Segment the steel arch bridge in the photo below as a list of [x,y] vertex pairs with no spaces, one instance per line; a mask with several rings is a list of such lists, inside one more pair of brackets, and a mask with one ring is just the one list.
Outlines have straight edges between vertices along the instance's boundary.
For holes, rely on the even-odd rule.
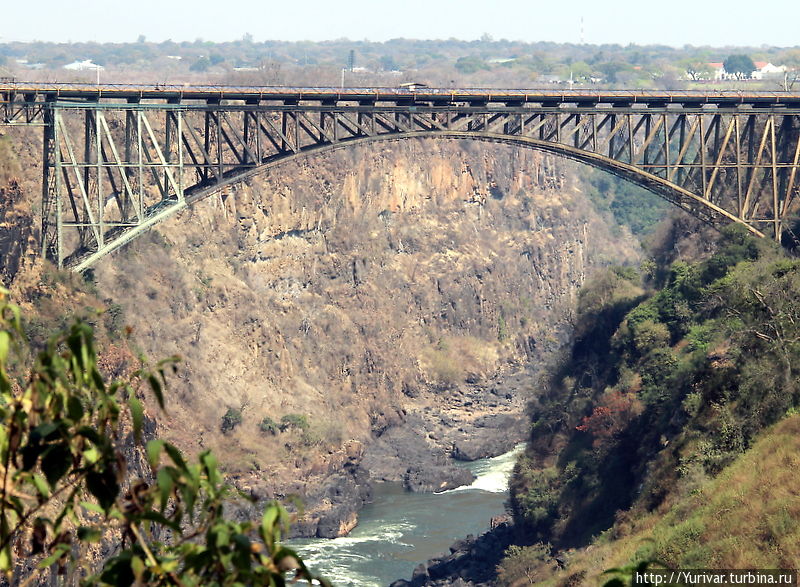
[[108,85],[0,83],[0,113],[4,124],[43,125],[42,252],[57,264],[81,271],[182,208],[266,168],[310,154],[366,142],[418,137],[486,140],[536,148],[595,166],[639,184],[711,224],[741,223],[756,235],[779,239],[785,222],[797,212],[800,189],[800,94],[727,91],[694,92],[587,90],[564,91],[406,88],[332,88]]

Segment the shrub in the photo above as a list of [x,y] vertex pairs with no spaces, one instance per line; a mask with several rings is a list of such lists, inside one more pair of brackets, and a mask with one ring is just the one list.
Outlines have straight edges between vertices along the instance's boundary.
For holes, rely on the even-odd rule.
[[274,435],[278,433],[280,430],[278,423],[277,423],[269,417],[264,417],[259,424],[259,428],[262,433],[269,433]]
[[497,568],[497,577],[500,585],[509,586],[528,584],[533,585],[550,575],[554,567],[554,560],[551,555],[551,547],[547,544],[538,543],[531,546],[523,547],[514,545],[509,547],[504,554],[503,560]]
[[242,422],[242,409],[229,408],[222,418],[220,428],[221,432],[224,434],[232,430]]
[[285,431],[290,428],[295,428],[304,432],[309,429],[310,425],[306,416],[301,414],[292,413],[282,416],[279,427],[281,431]]
[[[131,376],[107,382],[99,370],[92,328],[79,321],[50,338],[45,349],[33,360],[22,330],[20,310],[6,301],[7,291],[0,288],[0,454],[5,470],[0,492],[0,571],[8,582],[50,584],[58,578],[58,584],[123,585],[174,585],[285,584],[284,572],[294,569],[297,578],[311,583],[314,579],[296,553],[278,544],[282,532],[288,530],[288,513],[275,502],[266,508],[260,524],[232,521],[223,508],[239,495],[224,480],[210,451],[201,452],[196,463],[189,463],[176,447],[159,439],[143,442],[144,409],[140,397],[147,386],[163,410],[165,375],[169,367],[175,368],[176,358],[166,359],[151,369],[143,366]],[[151,470],[136,473],[147,479],[126,479],[131,451],[143,451]],[[95,564],[99,544],[114,556]]]

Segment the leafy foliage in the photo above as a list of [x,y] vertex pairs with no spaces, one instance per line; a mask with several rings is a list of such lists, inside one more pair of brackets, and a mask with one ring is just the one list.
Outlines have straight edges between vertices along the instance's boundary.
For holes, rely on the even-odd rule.
[[627,226],[634,235],[643,236],[651,232],[659,221],[664,218],[669,205],[666,201],[649,191],[629,181],[599,170],[589,169],[582,169],[581,174],[585,176],[591,188],[588,192],[588,196],[601,212],[609,213],[617,224]]
[[279,425],[273,420],[269,417],[264,417],[259,424],[259,430],[263,433],[277,434],[280,430]]
[[287,414],[282,417],[279,426],[281,431],[285,431],[291,428],[295,428],[302,431],[307,431],[310,426],[307,417],[301,414],[291,413],[292,414]]
[[727,57],[722,65],[727,73],[734,74],[738,79],[749,78],[753,71],[756,69],[753,60],[748,55],[742,54],[734,54]]
[[538,543],[531,546],[523,547],[514,545],[509,547],[505,553],[503,561],[497,568],[498,583],[505,586],[520,585],[519,578],[524,578],[526,584],[535,584],[543,579],[554,566],[550,545]]
[[229,408],[223,416],[220,425],[220,430],[224,433],[231,431],[242,422],[242,410],[235,408]]
[[773,244],[752,238],[736,227],[726,229],[714,256],[699,263],[676,262],[655,272],[657,289],[639,296],[633,282],[610,270],[585,287],[580,299],[576,339],[569,357],[547,375],[540,401],[532,406],[533,434],[528,458],[522,460],[513,481],[512,508],[517,518],[538,538],[562,547],[579,545],[613,525],[616,512],[637,505],[649,509],[659,505],[678,483],[697,474],[716,475],[752,445],[757,433],[800,406],[800,261],[787,258]]
[[[0,492],[0,569],[9,579],[12,575],[43,579],[53,571],[89,585],[229,585],[254,584],[285,585],[286,573],[309,582],[314,578],[296,554],[279,543],[288,526],[288,514],[276,502],[266,507],[260,524],[227,520],[223,511],[232,501],[245,499],[223,480],[215,457],[207,451],[200,454],[196,463],[189,463],[176,447],[158,438],[143,444],[144,414],[141,389],[147,386],[163,409],[165,374],[178,361],[174,356],[149,368],[143,365],[131,378],[106,381],[100,371],[91,327],[79,321],[49,339],[45,349],[32,360],[24,338],[20,310],[6,300],[7,291],[0,289],[0,458],[2,481]],[[136,453],[146,452],[146,467],[137,471]],[[94,565],[92,561],[110,550],[115,555]]]

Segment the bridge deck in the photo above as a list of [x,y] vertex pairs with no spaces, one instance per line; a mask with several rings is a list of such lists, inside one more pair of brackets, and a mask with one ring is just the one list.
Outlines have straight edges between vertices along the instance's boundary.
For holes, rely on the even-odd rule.
[[670,104],[693,106],[711,104],[719,106],[800,107],[800,93],[776,92],[754,92],[727,90],[716,91],[612,90],[577,89],[568,90],[512,89],[433,88],[423,87],[414,89],[381,87],[370,88],[300,87],[189,85],[143,85],[11,82],[0,84],[0,94],[6,102],[13,100],[36,101],[53,101],[63,99],[75,99],[91,101],[113,99],[135,102],[142,100],[154,100],[177,103],[195,100],[210,102],[229,100],[255,103],[266,101],[332,103],[347,102],[371,103],[382,102],[394,103],[469,104],[558,104],[562,103],[592,106],[603,104],[626,106],[637,104],[653,107],[663,107]]

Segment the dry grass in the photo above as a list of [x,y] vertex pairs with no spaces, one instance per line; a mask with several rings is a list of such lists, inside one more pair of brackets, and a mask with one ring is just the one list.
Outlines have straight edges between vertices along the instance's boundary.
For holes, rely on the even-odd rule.
[[666,512],[621,515],[613,528],[597,539],[592,546],[574,553],[566,570],[560,571],[541,585],[563,585],[571,574],[586,572],[585,584],[600,584],[604,570],[646,560],[656,561],[673,568],[798,568],[800,564],[800,487],[797,481],[800,476],[800,415],[787,418],[764,432],[754,446],[716,477],[706,481],[688,497],[675,503]]

